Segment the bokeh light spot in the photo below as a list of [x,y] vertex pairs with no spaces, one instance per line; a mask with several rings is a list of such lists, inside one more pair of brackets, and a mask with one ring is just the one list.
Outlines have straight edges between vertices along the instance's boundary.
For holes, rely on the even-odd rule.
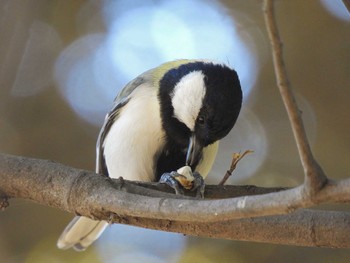
[[[63,96],[79,116],[90,123],[99,126],[103,119],[103,115],[110,109],[113,99],[124,85],[142,73],[167,61],[186,58],[191,59],[206,59],[224,62],[235,68],[239,75],[246,99],[255,83],[258,69],[256,54],[253,45],[247,45],[236,29],[234,20],[218,2],[201,0],[185,1],[161,1],[156,4],[152,1],[103,1],[103,14],[107,29],[106,33],[87,35],[77,40],[63,51],[56,63],[55,74],[58,85]],[[95,20],[95,16],[91,14],[90,6],[86,6],[83,13],[90,14]],[[81,18],[79,21],[89,22],[90,20]]]
[[143,262],[178,262],[187,243],[187,238],[180,234],[171,233],[123,225],[112,225],[101,237],[97,243],[97,248],[104,262],[108,263],[111,262],[139,262],[141,258]]
[[350,22],[350,15],[345,6],[342,0],[321,0],[322,5],[326,8],[326,10],[334,16],[344,21]]
[[103,34],[93,34],[79,39],[73,43],[62,52],[55,65],[55,78],[60,88],[61,93],[72,108],[81,118],[90,123],[98,126],[100,125],[107,110],[112,104],[112,99],[116,92],[116,82],[115,75],[107,73],[111,67],[108,63],[108,59],[102,47],[104,38]]
[[43,22],[35,21],[30,27],[28,40],[27,40],[15,79],[11,93],[13,96],[22,97],[35,95],[51,85],[53,82],[52,70],[57,56],[62,47],[62,43],[61,39],[53,27]]

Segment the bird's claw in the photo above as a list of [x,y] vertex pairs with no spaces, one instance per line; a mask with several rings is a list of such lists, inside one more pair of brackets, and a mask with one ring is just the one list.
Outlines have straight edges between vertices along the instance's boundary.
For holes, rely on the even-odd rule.
[[194,177],[193,186],[191,190],[192,191],[196,191],[196,197],[204,198],[205,184],[203,177],[197,172],[194,172],[193,175]]
[[181,174],[175,171],[168,173],[164,173],[161,177],[159,181],[160,183],[164,183],[168,185],[174,189],[176,194],[184,195],[184,190],[182,189],[189,189],[192,191],[196,191],[196,197],[204,198],[205,183],[203,178],[198,172],[194,172],[193,175],[193,181],[189,181]]
[[175,193],[178,195],[184,195],[184,191],[181,184],[174,178],[178,176],[181,175],[174,171],[169,173],[164,173],[161,177],[159,181],[160,183],[164,183],[166,184],[175,190]]

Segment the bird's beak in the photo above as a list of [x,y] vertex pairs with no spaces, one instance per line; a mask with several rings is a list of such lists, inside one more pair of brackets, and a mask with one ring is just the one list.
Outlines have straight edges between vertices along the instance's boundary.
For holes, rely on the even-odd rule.
[[203,148],[202,144],[198,141],[194,133],[190,138],[187,152],[186,159],[186,165],[188,165],[192,167],[192,165],[197,164],[198,164],[198,162],[202,156],[202,152]]

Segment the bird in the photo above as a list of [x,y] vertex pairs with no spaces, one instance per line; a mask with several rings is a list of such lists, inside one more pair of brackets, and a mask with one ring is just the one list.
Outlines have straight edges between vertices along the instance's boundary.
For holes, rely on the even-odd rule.
[[[178,183],[175,179],[179,168],[188,166],[191,170],[197,183],[195,187],[202,196],[204,189],[204,179],[210,171],[215,160],[220,140],[228,134],[235,124],[241,109],[243,96],[240,81],[236,71],[226,64],[210,60],[203,60],[181,59],[167,62],[140,75],[126,85],[116,97],[112,108],[107,114],[96,143],[96,173],[115,178],[121,177],[128,180],[151,182],[160,180],[173,186],[177,193],[181,192]],[[73,248],[78,251],[84,250],[98,238],[109,224],[105,221],[98,221],[82,216],[76,216],[67,226],[59,238],[57,244],[58,248],[63,249]]]

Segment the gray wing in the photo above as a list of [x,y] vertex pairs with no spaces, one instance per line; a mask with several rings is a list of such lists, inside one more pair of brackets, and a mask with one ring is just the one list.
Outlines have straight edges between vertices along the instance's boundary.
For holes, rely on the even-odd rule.
[[96,173],[102,174],[108,176],[108,172],[105,161],[103,151],[103,147],[104,141],[111,127],[115,121],[117,119],[122,108],[127,104],[131,97],[132,92],[137,88],[144,83],[151,81],[152,71],[153,70],[149,70],[136,78],[125,86],[117,96],[114,101],[114,105],[111,111],[108,112],[106,116],[98,137],[96,147]]
[[143,83],[152,81],[152,73],[153,69],[152,69],[148,71],[147,71],[140,75],[136,78],[127,84],[120,92],[116,97],[114,101],[115,103],[116,104],[128,97],[129,97],[132,92]]

